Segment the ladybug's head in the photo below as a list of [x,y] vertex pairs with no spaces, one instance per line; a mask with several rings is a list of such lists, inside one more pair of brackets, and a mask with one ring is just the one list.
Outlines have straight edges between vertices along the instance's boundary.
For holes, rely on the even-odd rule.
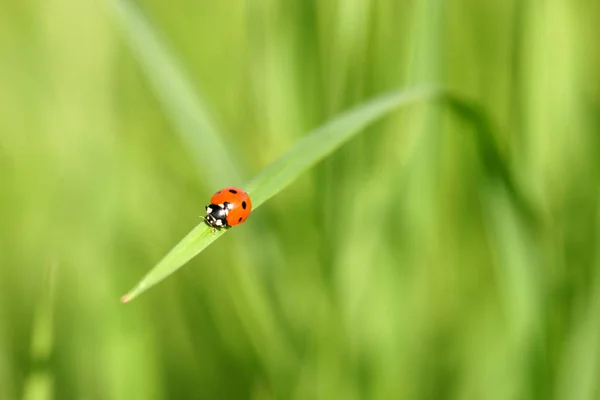
[[227,216],[229,209],[227,204],[213,204],[211,203],[205,207],[206,209],[206,213],[205,220],[208,225],[214,228],[225,228],[229,227],[227,220]]

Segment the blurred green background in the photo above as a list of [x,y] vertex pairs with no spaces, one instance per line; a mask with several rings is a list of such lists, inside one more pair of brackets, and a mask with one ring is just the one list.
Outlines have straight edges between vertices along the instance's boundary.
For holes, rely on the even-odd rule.
[[[189,86],[223,146],[206,158],[204,130],[183,132],[174,102],[167,100],[146,73],[153,68],[130,41],[128,21],[110,1],[3,0],[0,23],[0,399],[600,399],[600,201],[600,90],[599,1],[443,0],[162,1],[148,0],[130,2],[169,48],[171,58],[189,78]],[[118,299],[198,222],[208,198],[222,186],[243,184],[290,147],[298,138],[342,111],[390,88],[436,82],[475,102],[489,116],[493,132],[523,193],[535,211],[535,220],[526,220],[503,186],[484,173],[471,124],[439,104],[421,104],[399,112],[368,129],[256,211],[248,222],[223,237],[174,275],[128,305]]]

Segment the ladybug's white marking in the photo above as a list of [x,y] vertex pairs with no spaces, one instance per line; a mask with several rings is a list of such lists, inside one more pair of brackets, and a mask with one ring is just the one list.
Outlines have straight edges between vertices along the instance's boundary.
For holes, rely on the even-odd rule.
[[219,219],[216,220],[216,225],[221,226],[222,226],[222,221]]
[[206,211],[208,214],[212,213],[212,208],[209,206],[206,207]]

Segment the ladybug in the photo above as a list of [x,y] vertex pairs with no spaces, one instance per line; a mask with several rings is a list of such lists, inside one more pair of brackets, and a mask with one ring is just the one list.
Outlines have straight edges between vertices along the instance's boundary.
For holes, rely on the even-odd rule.
[[214,234],[216,229],[227,228],[244,223],[252,209],[252,204],[249,195],[242,189],[235,187],[227,187],[213,194],[209,205],[205,206],[206,212],[205,221],[212,229]]

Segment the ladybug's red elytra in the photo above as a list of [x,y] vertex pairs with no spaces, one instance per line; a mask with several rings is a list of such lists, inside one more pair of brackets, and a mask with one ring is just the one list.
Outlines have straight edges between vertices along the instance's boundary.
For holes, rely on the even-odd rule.
[[210,200],[210,204],[206,206],[206,215],[204,218],[205,222],[214,230],[222,228],[227,228],[244,223],[252,209],[252,204],[249,195],[243,190],[237,187],[227,187],[215,193]]

